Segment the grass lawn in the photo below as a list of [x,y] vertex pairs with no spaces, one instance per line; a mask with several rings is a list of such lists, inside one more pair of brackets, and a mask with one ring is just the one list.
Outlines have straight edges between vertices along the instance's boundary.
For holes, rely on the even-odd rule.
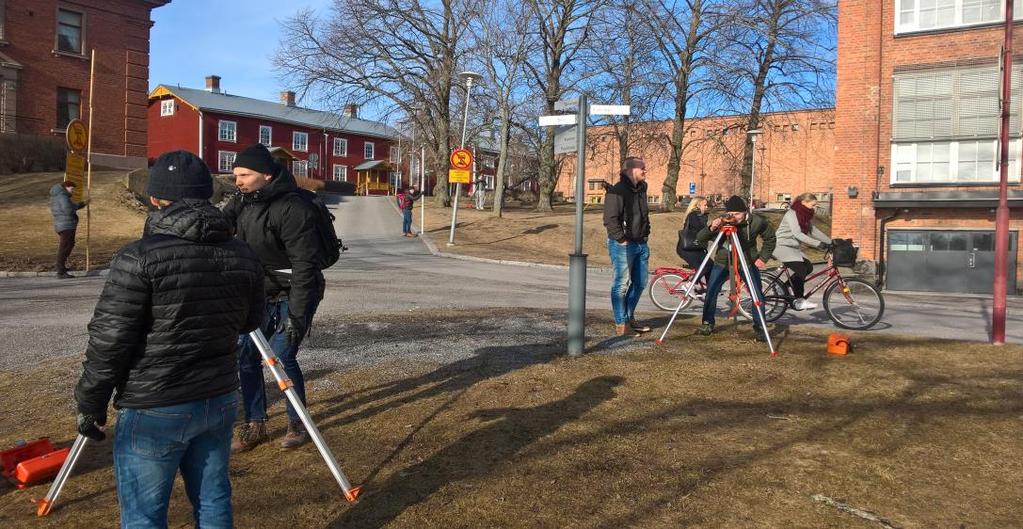
[[[568,265],[568,255],[574,251],[575,204],[556,205],[553,213],[539,213],[529,208],[513,207],[505,211],[503,218],[496,218],[491,210],[481,211],[460,206],[454,247],[446,247],[451,221],[451,208],[434,208],[431,197],[427,197],[426,218],[426,233],[441,251],[501,260],[510,260],[563,265]],[[674,252],[683,219],[683,211],[670,212],[651,212],[650,260],[651,270],[660,266],[678,266],[682,261]],[[611,266],[606,246],[607,235],[603,224],[602,205],[586,204],[584,216],[584,253],[588,254],[588,266]],[[781,214],[773,212],[764,214],[775,226],[780,222]],[[806,254],[813,260],[821,259],[822,253],[809,250]],[[412,219],[417,230],[419,225],[419,203]],[[830,233],[830,224],[818,221],[818,226],[826,233]]]
[[[0,270],[17,271],[54,271],[58,239],[53,229],[52,216],[48,206],[50,188],[63,180],[63,173],[33,173],[0,176],[0,225],[6,227],[4,237],[0,238]],[[106,268],[112,256],[121,246],[141,236],[146,214],[126,206],[122,201],[124,171],[93,172],[93,187],[91,204],[90,255],[92,268]],[[86,209],[78,211],[80,220],[76,236],[76,245],[69,260],[71,271],[84,270],[86,253]]]
[[[368,528],[627,527],[812,528],[881,527],[813,499],[817,493],[873,513],[902,528],[1023,528],[1023,399],[1023,348],[853,333],[854,354],[829,358],[824,352],[826,331],[779,329],[781,356],[772,359],[747,329],[721,328],[715,337],[694,337],[691,319],[677,325],[666,345],[655,347],[649,334],[646,348],[628,353],[592,353],[573,360],[559,355],[562,343],[480,348],[473,358],[451,364],[401,363],[322,373],[310,385],[311,410],[352,481],[365,486],[363,498],[355,505],[347,505],[313,447],[286,453],[271,445],[231,458],[237,527]],[[108,443],[90,445],[51,516],[36,520],[29,498],[43,496],[47,484],[20,491],[5,485],[0,488],[0,527],[114,527],[118,516]],[[78,358],[0,373],[7,413],[0,414],[0,447],[46,434],[67,445],[72,439],[71,387],[78,374]],[[191,527],[190,512],[179,482],[172,501],[170,527]],[[328,325],[318,331],[318,348],[332,342],[345,355],[340,337]],[[279,400],[271,410],[273,435],[283,435],[283,408]],[[479,311],[434,315],[438,320],[465,321],[479,317]],[[372,315],[400,323],[423,315]],[[610,324],[593,319],[594,342]]]

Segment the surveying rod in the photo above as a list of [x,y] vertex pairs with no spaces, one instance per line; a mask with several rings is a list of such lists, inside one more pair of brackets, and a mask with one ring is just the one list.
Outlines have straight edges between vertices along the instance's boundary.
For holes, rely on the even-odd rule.
[[36,501],[37,507],[37,516],[42,517],[47,516],[50,512],[57,497],[63,488],[73,468],[80,456],[88,440],[84,435],[79,434],[75,440],[66,459],[60,469],[54,481],[48,491],[44,499]]
[[340,468],[333,455],[305,407],[298,396],[292,382],[284,372],[265,337],[260,330],[256,329],[249,334],[275,379],[279,387],[285,394],[294,409],[299,415],[302,422],[335,479],[342,490],[347,501],[352,502],[356,501],[361,491],[361,487],[353,487],[346,476]]

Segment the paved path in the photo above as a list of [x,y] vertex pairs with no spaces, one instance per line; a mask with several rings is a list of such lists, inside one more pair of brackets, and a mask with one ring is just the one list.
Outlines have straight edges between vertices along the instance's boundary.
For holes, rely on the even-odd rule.
[[[502,307],[556,309],[567,308],[567,271],[457,260],[431,255],[421,240],[400,237],[400,217],[390,203],[391,198],[379,197],[348,198],[330,207],[336,211],[338,228],[350,249],[335,267],[325,272],[328,283],[327,294],[317,315],[332,320],[411,310],[493,308]],[[86,344],[86,327],[105,278],[98,277],[63,280],[52,278],[0,278],[0,367],[34,364],[47,358],[80,355]],[[921,336],[986,341],[990,327],[990,300],[887,294],[887,313],[877,331]],[[588,278],[588,309],[609,311],[610,275],[592,271]],[[1011,299],[1008,329],[1010,341],[1023,343],[1023,300]],[[798,322],[832,328],[821,309],[786,317],[780,322]],[[655,310],[644,295],[640,310]]]

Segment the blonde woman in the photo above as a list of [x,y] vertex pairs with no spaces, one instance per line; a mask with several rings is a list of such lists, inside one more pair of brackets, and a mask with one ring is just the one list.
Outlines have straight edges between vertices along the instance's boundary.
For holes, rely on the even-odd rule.
[[[709,209],[708,199],[698,196],[691,200],[683,216],[684,220],[679,234],[676,252],[692,269],[697,270],[707,254],[707,248],[697,241],[697,234],[707,226],[707,213]],[[708,266],[704,272],[705,276],[709,274],[711,266]]]
[[790,284],[794,297],[793,306],[795,310],[813,309],[817,306],[804,298],[805,279],[812,271],[812,264],[801,250],[801,245],[822,248],[829,246],[832,242],[830,238],[813,225],[812,221],[815,213],[815,207],[818,201],[816,194],[804,193],[794,198],[790,209],[784,215],[776,232],[777,245],[772,255],[784,264],[792,273]]

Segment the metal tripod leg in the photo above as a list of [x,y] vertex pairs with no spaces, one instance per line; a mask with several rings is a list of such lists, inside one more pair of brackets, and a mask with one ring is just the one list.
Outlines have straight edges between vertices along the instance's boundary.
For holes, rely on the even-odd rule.
[[43,500],[37,500],[37,516],[41,517],[48,516],[57,497],[60,493],[84,448],[89,439],[83,435],[79,434],[75,440],[71,448],[69,453],[47,493]]
[[279,387],[285,394],[292,406],[299,415],[302,422],[328,467],[342,490],[347,501],[352,502],[356,501],[361,491],[361,487],[353,487],[339,466],[334,456],[295,390],[292,381],[287,377],[262,332],[257,329],[249,334],[277,382]]
[[661,336],[655,343],[660,346],[664,341],[667,334],[677,317],[683,305],[692,292],[707,266],[712,266],[711,262],[724,233],[720,232],[708,249],[708,252],[700,266],[690,282],[689,286],[665,328]]
[[[737,254],[741,270],[744,275],[751,298],[753,307],[760,319],[760,327],[767,341],[771,355],[776,357],[777,353],[773,345],[772,339],[767,329],[762,306],[762,301],[754,285],[752,276],[739,242],[739,238],[737,232],[731,231],[731,242],[733,247],[739,249]],[[754,318],[754,325],[756,328],[756,322]]]

